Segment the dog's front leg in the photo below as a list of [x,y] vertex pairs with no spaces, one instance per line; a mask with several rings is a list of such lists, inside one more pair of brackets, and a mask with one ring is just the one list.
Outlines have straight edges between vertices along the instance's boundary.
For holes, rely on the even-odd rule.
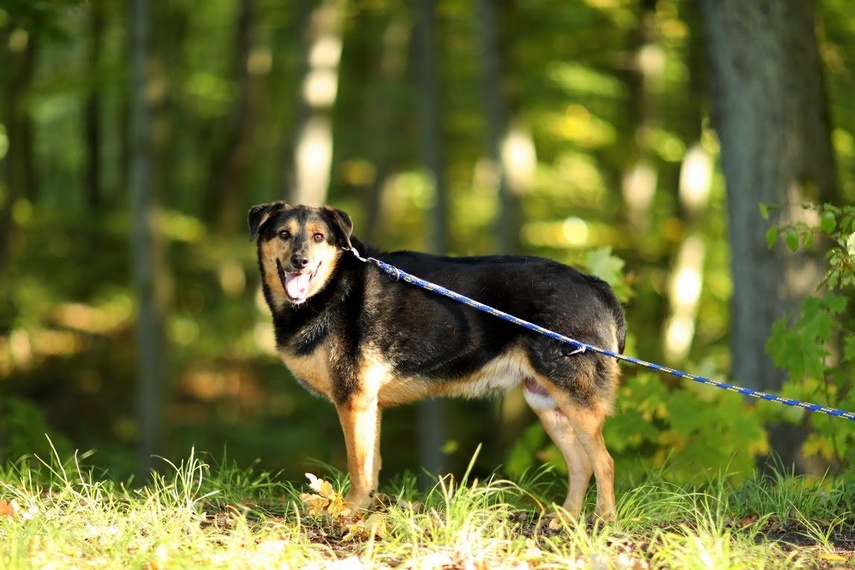
[[337,410],[344,434],[347,452],[348,467],[351,483],[346,499],[360,508],[369,508],[378,483],[380,464],[379,444],[380,430],[380,412],[376,396],[369,397],[356,395],[337,405]]

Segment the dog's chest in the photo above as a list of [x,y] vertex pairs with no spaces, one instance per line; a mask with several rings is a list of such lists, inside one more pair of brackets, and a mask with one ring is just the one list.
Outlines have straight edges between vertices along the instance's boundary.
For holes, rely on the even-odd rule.
[[332,401],[333,385],[330,363],[330,355],[328,347],[321,345],[309,354],[303,355],[298,355],[286,349],[280,349],[279,353],[284,363],[300,383],[309,390]]

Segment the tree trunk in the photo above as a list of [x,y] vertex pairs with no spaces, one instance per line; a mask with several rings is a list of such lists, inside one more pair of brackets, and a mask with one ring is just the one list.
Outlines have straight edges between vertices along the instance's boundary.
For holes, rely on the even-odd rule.
[[376,81],[376,96],[369,96],[368,109],[363,129],[367,136],[365,152],[369,155],[375,168],[375,173],[368,192],[364,238],[370,242],[376,242],[382,240],[385,216],[383,194],[396,159],[400,154],[400,146],[395,127],[400,120],[401,114],[394,103],[402,79],[407,69],[407,59],[410,40],[411,24],[395,14],[390,14],[382,38]]
[[[820,274],[816,257],[796,256],[780,246],[769,250],[764,237],[768,226],[759,216],[758,203],[779,205],[780,222],[789,223],[804,213],[799,205],[807,201],[833,201],[836,195],[835,165],[830,138],[830,123],[815,30],[816,2],[809,0],[700,0],[710,67],[712,122],[721,143],[721,161],[727,187],[733,286],[732,313],[732,377],[753,388],[774,391],[780,388],[785,374],[774,367],[764,348],[772,323],[815,290]],[[773,428],[772,445],[787,466],[795,460],[799,441]]]
[[[416,0],[415,5],[415,41],[416,59],[415,72],[417,79],[416,88],[419,94],[421,131],[421,147],[424,164],[432,178],[435,195],[435,202],[431,212],[430,250],[435,253],[445,253],[447,249],[447,195],[444,171],[439,82],[436,60],[436,42],[434,0]],[[443,427],[444,406],[442,400],[430,399],[419,403],[419,451],[421,465],[428,473],[442,473],[445,468],[445,459],[441,450],[445,435]]]
[[101,109],[100,88],[101,84],[100,53],[102,49],[102,36],[105,23],[104,6],[100,0],[95,0],[90,3],[89,19],[90,45],[89,56],[90,88],[86,103],[85,114],[85,145],[88,150],[86,202],[91,211],[96,211],[100,208],[102,199],[102,189],[100,172],[101,160]]
[[507,254],[520,253],[519,234],[521,226],[519,196],[511,190],[507,165],[502,150],[509,136],[510,124],[507,100],[507,91],[503,81],[499,18],[495,0],[478,0],[477,27],[480,45],[481,73],[481,92],[484,109],[487,135],[487,160],[499,201],[499,215],[496,221],[497,252]]
[[131,215],[131,244],[132,272],[138,306],[137,398],[139,430],[139,463],[142,476],[147,477],[153,465],[154,456],[161,450],[164,382],[163,318],[156,294],[156,264],[154,260],[155,240],[155,190],[153,186],[153,157],[151,143],[151,115],[147,95],[149,87],[148,70],[148,2],[144,0],[129,0],[128,11],[130,85],[129,90],[131,117],[130,169]]

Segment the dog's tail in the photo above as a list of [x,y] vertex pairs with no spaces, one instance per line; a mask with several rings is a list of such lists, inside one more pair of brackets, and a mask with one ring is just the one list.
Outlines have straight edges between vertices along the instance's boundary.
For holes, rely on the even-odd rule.
[[619,304],[615,314],[617,326],[617,330],[618,352],[622,354],[625,348],[626,334],[626,326],[624,314],[622,307]]
[[618,352],[622,354],[625,348],[626,336],[626,325],[624,312],[621,304],[613,290],[605,281],[595,277],[590,277],[591,284],[600,298],[606,305],[614,321],[617,345]]

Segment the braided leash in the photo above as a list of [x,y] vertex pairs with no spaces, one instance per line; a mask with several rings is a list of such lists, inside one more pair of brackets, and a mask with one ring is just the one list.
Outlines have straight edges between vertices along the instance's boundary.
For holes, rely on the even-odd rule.
[[805,402],[713,380],[705,377],[695,375],[591,345],[568,337],[486,305],[431,282],[421,279],[394,266],[373,257],[362,257],[357,250],[352,248],[344,248],[362,262],[374,264],[397,281],[403,281],[435,293],[523,327],[553,339],[576,347],[572,354],[590,351],[681,378],[763,400],[803,409],[809,412],[816,412],[855,421],[855,413],[816,404]]

